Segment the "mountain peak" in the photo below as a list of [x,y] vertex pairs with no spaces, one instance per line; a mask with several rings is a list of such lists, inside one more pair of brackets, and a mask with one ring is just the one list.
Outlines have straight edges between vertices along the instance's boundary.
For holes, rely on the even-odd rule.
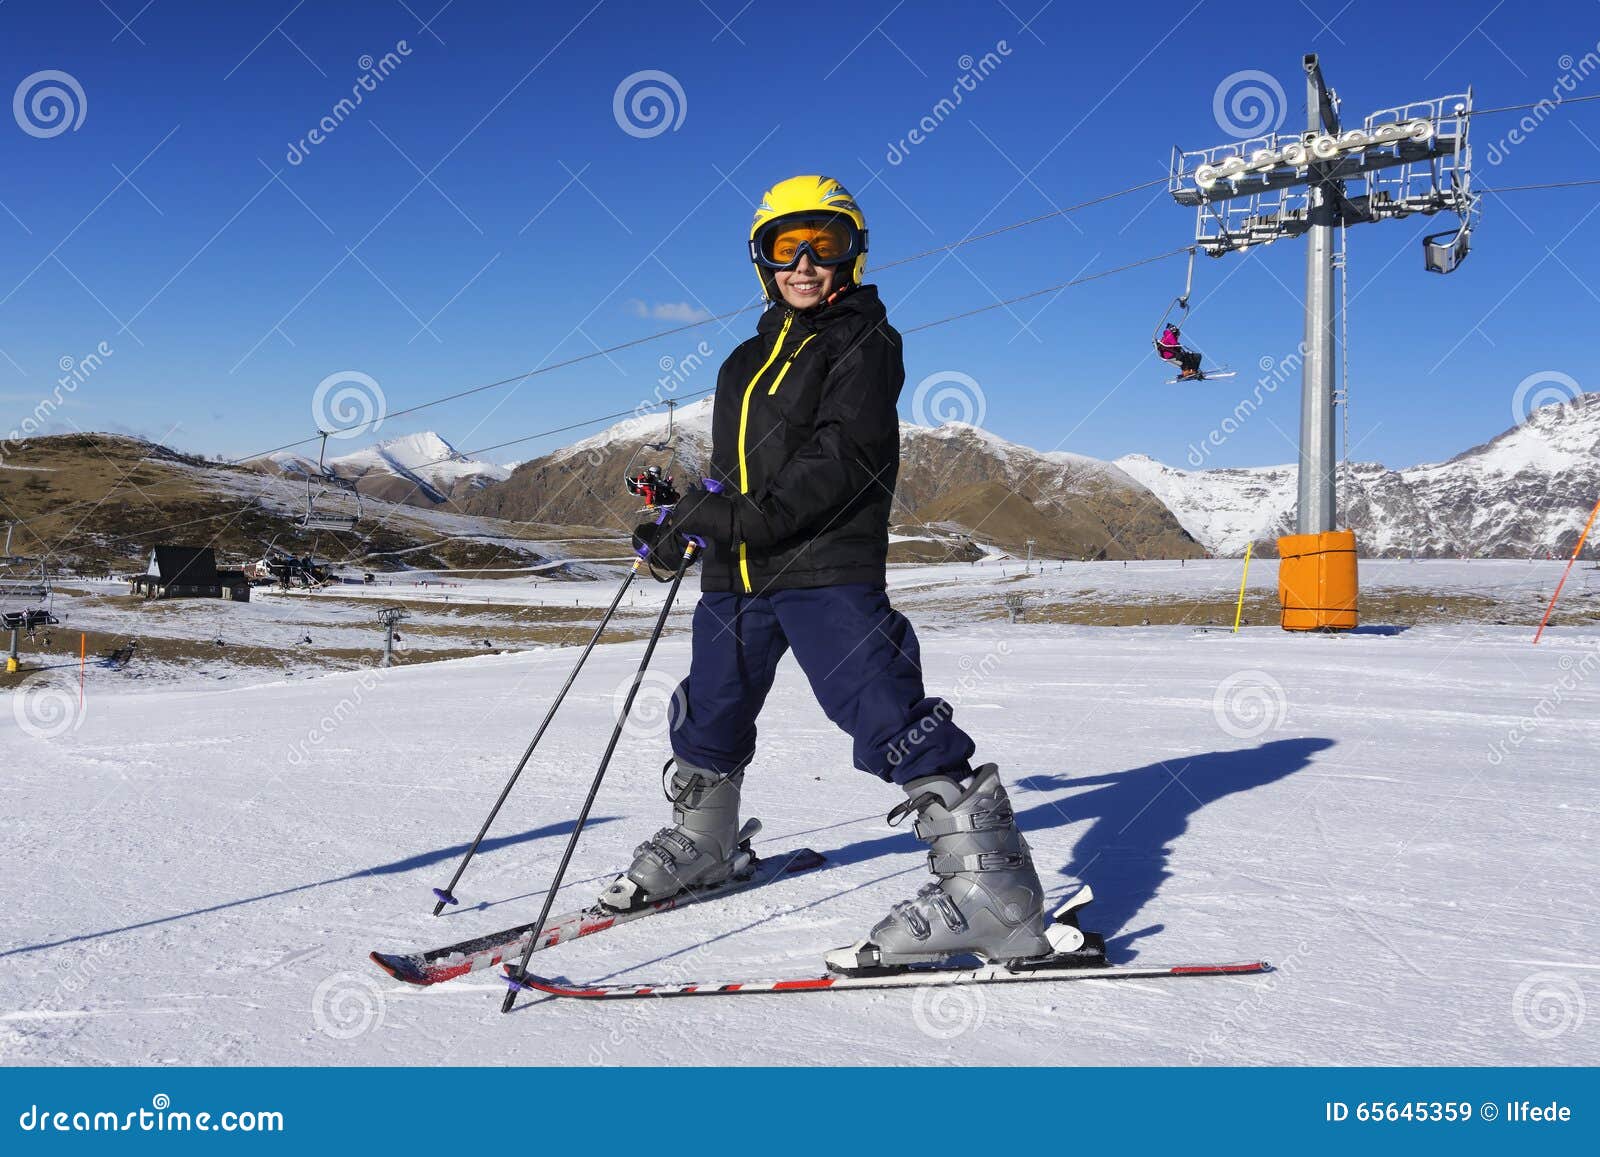
[[366,457],[373,454],[381,455],[393,464],[407,469],[411,469],[454,460],[466,460],[464,456],[439,434],[432,430],[387,438],[365,448],[331,460],[335,462]]

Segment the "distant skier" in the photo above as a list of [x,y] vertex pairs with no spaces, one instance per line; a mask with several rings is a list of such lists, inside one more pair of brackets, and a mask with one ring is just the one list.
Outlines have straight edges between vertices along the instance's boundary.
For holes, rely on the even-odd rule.
[[1178,380],[1198,380],[1203,378],[1201,371],[1202,356],[1199,352],[1186,349],[1181,345],[1181,334],[1177,324],[1167,323],[1156,343],[1158,353],[1163,360],[1177,363],[1179,369]]
[[828,954],[829,967],[845,972],[938,961],[968,953],[1000,961],[1047,955],[1042,888],[995,764],[973,767],[974,741],[951,721],[951,705],[925,694],[916,634],[885,594],[888,529],[899,458],[897,399],[904,382],[901,335],[888,324],[876,287],[861,284],[867,246],[865,217],[844,186],[824,176],[800,176],[780,182],[763,195],[749,235],[749,253],[770,306],[758,321],[757,335],[736,348],[719,370],[713,414],[710,487],[691,487],[665,521],[636,528],[636,547],[666,567],[680,566],[689,535],[707,543],[700,601],[694,615],[691,665],[673,704],[671,796],[674,823],[638,847],[632,865],[600,897],[612,909],[628,910],[726,878],[737,869],[742,778],[756,750],[757,719],[782,657],[791,647],[826,715],[853,738],[855,766],[903,789],[906,799],[889,813],[892,824],[911,817],[917,837],[933,846],[928,863],[936,879],[873,926],[866,940]]

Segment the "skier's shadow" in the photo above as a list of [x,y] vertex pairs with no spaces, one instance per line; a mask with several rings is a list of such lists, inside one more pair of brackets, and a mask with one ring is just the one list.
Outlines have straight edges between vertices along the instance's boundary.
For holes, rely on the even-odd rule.
[[[290,886],[256,895],[225,901],[188,911],[151,918],[121,926],[67,936],[58,939],[0,950],[0,958],[97,939],[122,933],[161,925],[361,878],[400,875],[417,869],[456,861],[470,845],[459,844],[417,854],[398,860],[328,878]],[[570,833],[574,821],[562,821],[518,833],[484,839],[478,850],[479,854]],[[588,827],[610,822],[617,817],[591,817]]]
[[[1316,755],[1334,745],[1333,739],[1314,737],[1271,741],[1255,747],[1182,756],[1100,776],[1036,775],[1014,780],[1013,802],[1019,826],[1026,834],[1091,820],[1090,827],[1074,845],[1070,861],[1056,872],[1069,881],[1091,883],[1096,899],[1083,915],[1084,926],[1104,933],[1114,956],[1124,960],[1136,955],[1135,940],[1162,930],[1161,924],[1131,931],[1126,928],[1172,874],[1167,867],[1173,843],[1186,831],[1191,814],[1229,795],[1270,784],[1306,767]],[[925,849],[908,831],[856,842],[826,853],[831,867]],[[1034,841],[1036,863],[1049,889],[1051,866],[1039,859],[1039,842]],[[1064,798],[1032,802],[1039,793],[1075,792]]]
[[1271,741],[1256,747],[1183,756],[1101,776],[1039,775],[1018,779],[1016,805],[1026,804],[1029,794],[1048,791],[1076,790],[1072,796],[1017,809],[1018,822],[1025,832],[1090,820],[1090,827],[1074,845],[1071,859],[1058,873],[1070,881],[1084,881],[1094,886],[1095,902],[1084,913],[1084,925],[1104,933],[1112,956],[1123,960],[1137,955],[1133,942],[1164,929],[1158,924],[1132,931],[1128,926],[1172,874],[1168,865],[1174,842],[1187,831],[1190,817],[1202,808],[1229,795],[1271,784],[1308,766],[1316,755],[1334,745],[1332,739],[1316,737]]

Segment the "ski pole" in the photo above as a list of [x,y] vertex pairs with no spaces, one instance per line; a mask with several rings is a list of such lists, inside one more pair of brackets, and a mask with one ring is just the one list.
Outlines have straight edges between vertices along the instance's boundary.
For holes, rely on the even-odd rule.
[[648,641],[609,741],[546,895],[538,918],[531,931],[520,961],[514,972],[507,977],[510,986],[502,1005],[502,1013],[510,1013],[536,946],[542,934],[558,891],[585,825],[649,664],[686,571],[699,548],[697,540],[691,538],[666,594],[662,609]]
[[453,905],[458,903],[454,890],[486,835],[582,668],[620,604],[623,597],[639,570],[642,560],[636,562],[629,570],[612,601],[551,704],[543,720],[448,884],[444,889],[432,889],[438,900],[433,911],[433,916],[438,916],[447,904]]

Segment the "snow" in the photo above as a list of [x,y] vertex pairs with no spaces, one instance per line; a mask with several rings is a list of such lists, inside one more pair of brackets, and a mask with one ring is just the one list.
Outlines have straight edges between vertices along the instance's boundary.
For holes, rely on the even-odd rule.
[[[662,440],[667,434],[669,410],[663,407],[622,420],[585,439],[580,440],[554,452],[553,457],[560,459],[623,445]],[[706,397],[695,401],[678,405],[671,414],[673,430],[678,438],[709,446],[714,397]]]
[[935,428],[901,420],[900,427],[902,438],[909,436],[946,440],[969,438],[982,442],[993,455],[1003,461],[1009,461],[1014,458],[1037,459],[1064,466],[1083,468],[1103,472],[1114,479],[1120,473],[1116,465],[1093,457],[1066,451],[1040,451],[1005,439],[981,426],[954,420],[944,422]]
[[[65,719],[12,727],[14,708],[50,706],[38,683],[0,696],[0,783],[7,820],[0,867],[9,885],[0,974],[0,1060],[7,1064],[455,1064],[740,1063],[1249,1064],[1592,1064],[1600,1061],[1596,1020],[1559,1012],[1594,989],[1600,941],[1589,898],[1600,863],[1595,720],[1600,704],[1600,628],[1561,628],[1532,648],[1529,629],[1458,625],[1336,637],[1006,624],[971,612],[1017,584],[1017,563],[896,567],[895,598],[918,625],[928,682],[1003,771],[1051,896],[1086,878],[1099,894],[1084,923],[1107,933],[1115,960],[1152,964],[1266,957],[1278,970],[1266,976],[592,1006],[524,999],[512,1018],[499,1015],[501,985],[485,974],[422,991],[388,980],[365,959],[368,950],[425,948],[533,918],[641,650],[639,642],[599,646],[462,886],[463,907],[433,919],[431,888],[443,885],[577,654],[572,647],[222,688],[206,678],[135,692],[92,682],[80,715],[74,687],[51,701]],[[762,720],[763,746],[747,777],[747,811],[766,824],[758,846],[823,850],[830,866],[753,893],[635,924],[535,956],[537,969],[577,980],[659,982],[815,973],[823,950],[852,941],[925,878],[920,844],[884,820],[899,793],[849,767],[849,742],[819,712],[797,667],[786,662]],[[586,902],[668,814],[657,779],[667,743],[659,710],[689,660],[681,629],[664,640],[570,870],[558,910]],[[1078,565],[1021,580],[1064,596],[1148,596],[1237,587],[1238,563]],[[1362,563],[1364,584],[1422,591],[1547,589],[1559,566],[1516,562]],[[562,586],[596,607],[615,589],[610,579]]]
[[465,478],[477,478],[479,486],[491,481],[501,481],[510,476],[510,470],[505,467],[473,459],[462,454],[438,434],[429,431],[389,439],[350,453],[329,459],[327,465],[332,473],[345,478],[358,478],[373,472],[384,472],[419,481],[441,492],[447,492],[453,484]]
[[1135,454],[1117,459],[1115,465],[1150,491],[1171,511],[1185,530],[1213,554],[1240,556],[1249,543],[1271,536],[1283,511],[1294,509],[1297,498],[1297,467],[1285,466],[1187,471],[1171,467],[1147,456]]
[[292,451],[282,450],[273,452],[261,460],[270,463],[285,475],[318,475],[319,468],[316,460]]
[[[1537,555],[1582,528],[1600,487],[1600,394],[1584,394],[1570,404],[1542,406],[1501,434],[1446,461],[1393,470],[1373,462],[1340,467],[1341,518],[1355,510],[1363,550],[1398,555],[1420,552],[1485,555],[1498,546]],[[1156,495],[1194,538],[1214,554],[1240,556],[1248,543],[1273,538],[1290,526],[1297,499],[1298,471],[1296,465],[1182,470],[1139,453],[1118,458],[1114,464]],[[1191,458],[1203,461],[1210,449],[1192,445]]]

